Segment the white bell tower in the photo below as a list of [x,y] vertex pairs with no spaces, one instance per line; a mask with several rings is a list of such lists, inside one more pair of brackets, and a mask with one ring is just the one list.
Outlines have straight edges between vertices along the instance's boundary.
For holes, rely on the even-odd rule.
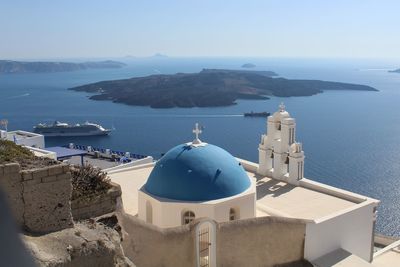
[[294,143],[290,146],[289,157],[288,155],[289,161],[289,165],[288,182],[292,184],[297,184],[299,180],[301,180],[304,176],[304,150],[303,152],[301,143]]
[[[296,184],[298,183],[298,177],[303,177],[304,155],[300,144],[293,149],[291,145],[295,144],[295,128],[296,126],[295,119],[290,117],[290,114],[285,109],[283,103],[279,106],[279,110],[267,118],[267,134],[263,134],[259,146],[259,162],[258,173],[262,175]],[[301,172],[294,172],[294,165],[301,162]]]

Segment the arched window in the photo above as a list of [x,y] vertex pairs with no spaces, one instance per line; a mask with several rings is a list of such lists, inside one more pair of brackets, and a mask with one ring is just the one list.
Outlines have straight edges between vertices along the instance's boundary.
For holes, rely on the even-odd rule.
[[229,215],[229,220],[231,221],[239,219],[239,210],[236,208],[230,208]]
[[191,211],[185,211],[183,214],[182,219],[182,223],[183,225],[188,224],[195,219],[195,213]]
[[153,215],[152,206],[150,202],[151,201],[146,201],[146,221],[147,223],[151,223],[152,225],[153,221]]

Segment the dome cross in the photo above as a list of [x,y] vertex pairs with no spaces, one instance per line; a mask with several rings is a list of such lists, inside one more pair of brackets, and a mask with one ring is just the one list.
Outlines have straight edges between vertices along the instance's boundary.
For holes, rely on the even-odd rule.
[[197,124],[196,122],[195,127],[192,132],[195,134],[195,138],[193,142],[191,143],[195,144],[199,144],[202,143],[200,139],[199,140],[199,136],[202,132],[201,127],[200,129],[198,122]]
[[281,102],[281,104],[279,106],[279,110],[280,112],[284,112],[286,107],[285,106],[283,102]]

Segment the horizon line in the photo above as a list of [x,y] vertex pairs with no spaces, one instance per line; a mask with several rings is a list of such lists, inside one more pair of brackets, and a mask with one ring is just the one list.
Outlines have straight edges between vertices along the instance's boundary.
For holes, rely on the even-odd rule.
[[194,55],[188,56],[180,55],[182,56],[159,54],[158,53],[148,56],[135,56],[131,55],[119,56],[77,56],[37,57],[0,57],[0,60],[21,61],[25,60],[30,61],[36,60],[41,61],[46,60],[50,61],[61,60],[71,60],[94,59],[123,59],[127,60],[144,59],[158,59],[162,60],[175,59],[188,59],[192,58],[203,59],[270,59],[297,59],[320,60],[389,60],[393,61],[400,60],[400,57],[381,57],[367,56],[363,57],[357,56],[353,57],[347,56],[273,56],[259,55],[261,56],[253,55],[226,55],[214,56]]

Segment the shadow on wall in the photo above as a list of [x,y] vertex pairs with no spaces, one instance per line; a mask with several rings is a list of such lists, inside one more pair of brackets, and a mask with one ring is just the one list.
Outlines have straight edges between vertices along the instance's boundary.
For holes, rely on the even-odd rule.
[[0,242],[0,257],[2,266],[25,266],[30,267],[36,266],[33,259],[29,253],[28,253],[19,236],[17,227],[7,203],[7,200],[0,188]]
[[118,219],[122,227],[123,240],[122,244],[125,255],[130,259],[138,266],[156,267],[163,266],[196,266],[195,241],[195,225],[191,224],[173,228],[163,229],[157,227],[146,223],[134,216],[119,212]]

